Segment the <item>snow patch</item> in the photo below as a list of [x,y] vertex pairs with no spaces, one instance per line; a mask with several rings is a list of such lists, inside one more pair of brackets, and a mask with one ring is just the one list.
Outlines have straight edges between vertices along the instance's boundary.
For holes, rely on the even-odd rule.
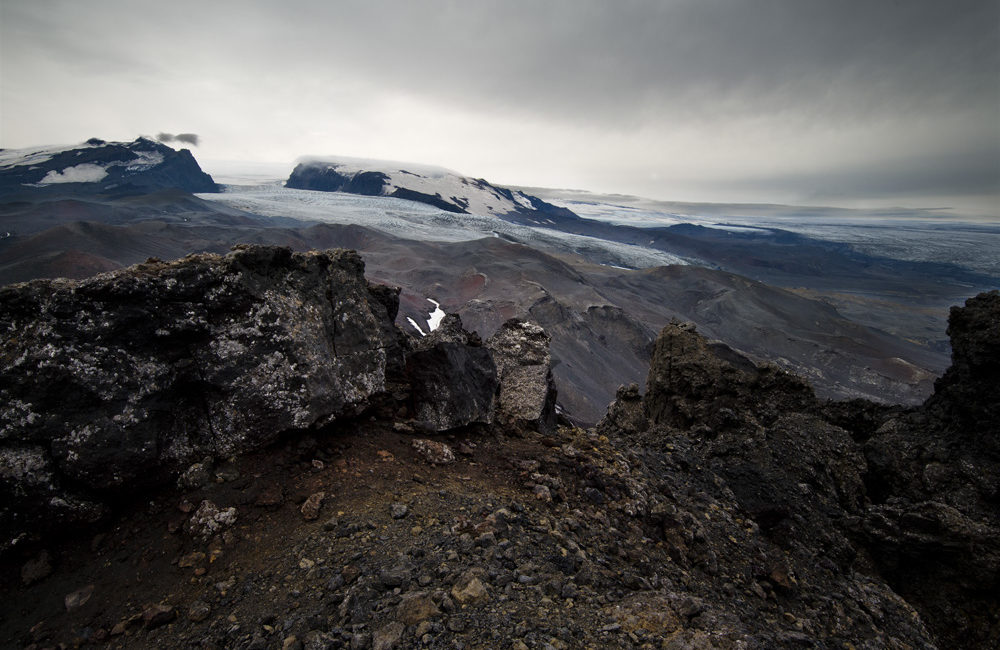
[[76,149],[89,148],[93,145],[84,143],[77,145],[48,146],[16,149],[6,149],[0,150],[0,167],[35,166],[48,162],[55,156]]
[[159,152],[141,151],[134,151],[138,157],[125,163],[125,169],[130,172],[142,171],[163,163],[164,159],[163,154]]
[[421,336],[425,336],[427,335],[421,328],[413,318],[407,317],[407,321],[418,331]]
[[60,183],[79,183],[96,182],[104,179],[107,175],[107,171],[105,167],[90,163],[85,163],[65,168],[61,173],[51,169],[37,184],[40,185],[46,185]]
[[427,319],[428,331],[432,331],[438,328],[446,313],[440,308],[440,303],[432,299],[428,298],[427,300],[436,306],[433,311],[429,313],[429,318]]

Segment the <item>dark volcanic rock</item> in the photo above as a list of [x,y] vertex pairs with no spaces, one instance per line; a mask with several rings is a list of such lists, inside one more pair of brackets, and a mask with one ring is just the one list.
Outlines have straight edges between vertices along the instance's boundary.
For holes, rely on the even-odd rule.
[[478,336],[465,331],[458,316],[450,313],[442,321],[438,328],[415,343],[415,350],[408,354],[406,360],[406,375],[410,383],[410,397],[413,416],[420,428],[433,431],[443,431],[476,423],[487,424],[493,421],[494,402],[498,385],[496,365],[488,349],[484,347]]
[[172,263],[154,262],[80,282],[40,281],[0,288],[0,332],[3,362],[0,371],[0,485],[5,546],[21,532],[35,526],[94,519],[103,509],[104,496],[170,480],[195,460],[226,457],[268,444],[284,431],[318,426],[365,410],[403,368],[402,338],[393,325],[395,293],[367,285],[362,260],[353,252],[335,251],[294,254],[289,249],[245,246],[225,256],[197,254]]
[[996,392],[1000,382],[1000,293],[993,291],[969,299],[964,307],[952,307],[948,331],[953,345],[953,364],[936,384],[936,391],[920,410],[888,420],[863,447],[869,464],[869,496],[874,503],[865,515],[863,533],[877,564],[895,587],[927,616],[936,632],[953,647],[987,647],[1000,641],[1000,618],[997,595],[1000,591],[1000,400]]
[[0,165],[0,197],[13,201],[20,196],[98,194],[133,195],[168,189],[178,189],[190,192],[218,192],[218,187],[212,178],[201,169],[188,149],[177,150],[145,138],[139,138],[131,143],[106,142],[94,138],[76,148],[67,148],[51,151],[26,149],[24,160],[16,159],[12,162]]
[[696,423],[713,429],[726,428],[737,423],[734,414],[747,411],[758,418],[770,418],[780,411],[797,411],[812,407],[816,401],[811,387],[804,381],[772,365],[759,365],[720,343],[710,343],[698,334],[692,325],[673,322],[663,328],[656,342],[648,378],[645,402],[646,411],[651,423],[686,428]]
[[[664,462],[716,486],[709,491],[724,509],[735,504],[763,535],[759,570],[777,594],[796,594],[806,602],[817,594],[867,593],[866,606],[896,613],[879,618],[879,629],[889,636],[922,646],[932,639],[911,624],[917,615],[898,608],[901,596],[918,611],[940,647],[994,647],[1000,638],[997,595],[1000,591],[1000,457],[997,453],[997,387],[999,362],[1000,295],[993,291],[969,300],[964,308],[953,308],[949,330],[954,346],[954,361],[923,408],[908,410],[856,401],[834,404],[819,402],[804,381],[768,366],[758,366],[729,349],[703,340],[692,327],[673,323],[664,328],[656,342],[645,397],[634,387],[622,388],[597,431],[652,450],[666,449]],[[712,550],[702,561],[711,571],[733,571],[732,562],[705,523],[696,527],[692,543],[690,525],[671,506],[651,508],[673,557],[681,560],[697,548],[699,534]]]

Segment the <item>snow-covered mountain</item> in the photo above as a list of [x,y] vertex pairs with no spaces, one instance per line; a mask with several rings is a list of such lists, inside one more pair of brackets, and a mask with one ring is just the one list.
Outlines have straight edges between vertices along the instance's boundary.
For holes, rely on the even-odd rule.
[[99,193],[130,194],[172,188],[193,192],[215,192],[219,189],[211,176],[203,172],[188,149],[177,150],[145,138],[139,138],[132,142],[107,142],[93,137],[82,144],[63,146],[48,146],[23,149],[0,149],[0,196],[7,197],[30,193],[73,194],[94,194]]
[[469,178],[448,169],[424,165],[344,157],[302,159],[293,171],[286,183],[287,188],[349,193],[370,196],[385,196],[421,202],[454,213],[501,217],[507,220],[533,225],[555,225],[557,220],[578,218],[572,211],[551,204],[523,192],[493,185],[486,180]]

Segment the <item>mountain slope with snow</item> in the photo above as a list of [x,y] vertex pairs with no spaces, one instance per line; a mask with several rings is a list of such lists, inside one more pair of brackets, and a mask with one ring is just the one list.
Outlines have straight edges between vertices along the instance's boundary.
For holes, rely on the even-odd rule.
[[188,149],[177,150],[145,138],[139,138],[130,143],[109,142],[93,138],[79,145],[36,147],[25,149],[0,149],[0,197],[11,199],[21,195],[60,194],[138,194],[164,189],[178,189],[190,192],[217,192],[218,188],[212,177],[202,170]]
[[443,168],[424,165],[343,157],[304,159],[295,168],[286,183],[287,188],[358,194],[369,196],[385,196],[425,203],[449,212],[499,217],[528,225],[555,225],[557,220],[576,219],[577,215],[565,208],[558,207],[521,191],[496,186],[483,179],[473,179]]

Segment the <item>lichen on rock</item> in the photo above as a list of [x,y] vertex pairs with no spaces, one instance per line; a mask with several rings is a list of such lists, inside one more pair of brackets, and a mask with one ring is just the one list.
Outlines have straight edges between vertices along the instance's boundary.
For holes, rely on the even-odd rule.
[[[390,376],[402,371],[404,343],[393,323],[398,293],[370,287],[364,277],[364,264],[355,252],[339,250],[293,253],[285,247],[239,246],[227,255],[192,255],[174,262],[154,261],[82,281],[42,280],[0,288],[0,420],[3,424],[0,451],[2,461],[0,521],[16,530],[44,524],[51,518],[50,497],[99,504],[107,495],[171,481],[195,460],[226,457],[266,445],[285,431],[319,426],[363,412],[387,387]],[[72,482],[73,491],[59,487]]]

